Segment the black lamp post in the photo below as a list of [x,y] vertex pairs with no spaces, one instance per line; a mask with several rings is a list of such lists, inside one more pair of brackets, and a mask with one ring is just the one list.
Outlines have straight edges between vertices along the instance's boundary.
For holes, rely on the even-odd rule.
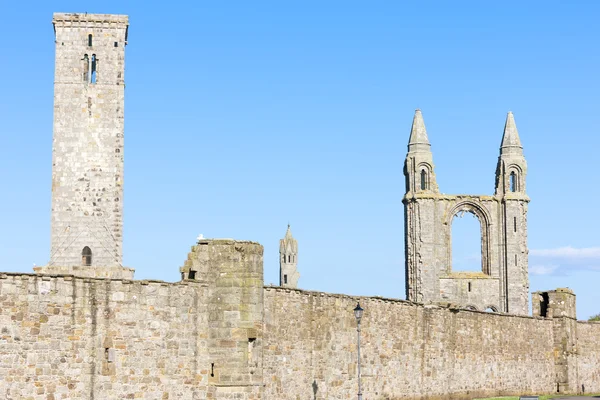
[[358,374],[358,400],[362,400],[361,376],[360,365],[360,324],[361,320],[364,310],[360,307],[360,303],[356,303],[358,304],[354,310],[354,314],[357,321],[357,335],[358,339],[357,344],[357,349],[358,357],[357,361],[358,369],[357,368]]

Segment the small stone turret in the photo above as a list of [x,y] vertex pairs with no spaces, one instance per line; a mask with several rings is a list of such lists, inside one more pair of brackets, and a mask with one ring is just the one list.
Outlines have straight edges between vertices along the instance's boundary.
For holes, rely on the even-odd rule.
[[280,240],[280,286],[284,287],[297,288],[298,282],[300,275],[297,268],[298,245],[297,240],[293,238],[290,226],[289,224],[284,238]]

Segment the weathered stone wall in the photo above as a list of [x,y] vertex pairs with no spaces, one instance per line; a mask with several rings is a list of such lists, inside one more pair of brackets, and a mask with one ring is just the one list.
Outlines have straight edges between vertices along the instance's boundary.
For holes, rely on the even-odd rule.
[[[554,325],[553,320],[424,306],[403,301],[372,298],[360,298],[361,305],[365,310],[361,326],[361,359],[364,398],[375,399],[424,398],[471,398],[485,395],[542,393],[555,392],[555,363],[552,339]],[[358,299],[346,296],[267,287],[265,291],[265,346],[264,353],[265,399],[318,399],[353,398],[357,392],[356,351],[356,323],[352,311]]]
[[206,339],[208,334],[206,294],[207,288],[199,283],[175,283],[90,279],[9,274],[2,274],[0,281],[0,397],[8,399],[56,400],[61,399],[188,399],[203,398],[208,381],[208,363]]
[[[101,279],[25,274],[0,274],[0,398],[38,400],[128,398],[157,399],[316,399],[353,398],[357,391],[356,345],[357,335],[353,312],[358,298],[277,287],[260,288],[262,268],[262,247],[254,243],[224,240],[195,245],[185,265],[197,268],[196,278],[176,283]],[[600,392],[600,324],[579,322],[563,315],[550,318],[515,316],[422,305],[403,301],[378,298],[359,298],[365,312],[361,325],[363,398],[377,399],[470,398],[488,395],[568,392]]]
[[0,274],[0,398],[42,400],[77,399],[225,399],[251,400],[261,398],[263,383],[262,367],[263,325],[263,248],[258,243],[227,240],[204,240],[192,248],[186,264],[197,269],[197,277],[177,283],[22,274]]
[[577,385],[577,389],[589,393],[600,393],[600,322],[591,322],[577,321],[577,367],[576,371],[578,379]]

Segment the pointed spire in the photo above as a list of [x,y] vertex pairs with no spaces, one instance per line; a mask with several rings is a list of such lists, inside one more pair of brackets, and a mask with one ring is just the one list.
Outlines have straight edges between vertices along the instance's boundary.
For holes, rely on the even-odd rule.
[[287,232],[286,230],[285,238],[288,239],[293,238],[291,231],[290,225],[288,222]]
[[416,109],[412,125],[408,147],[408,152],[422,150],[426,151],[430,151],[430,145],[421,111],[420,109]]
[[505,154],[512,153],[522,154],[522,147],[515,122],[514,117],[512,112],[509,112],[506,121],[500,150],[501,154]]

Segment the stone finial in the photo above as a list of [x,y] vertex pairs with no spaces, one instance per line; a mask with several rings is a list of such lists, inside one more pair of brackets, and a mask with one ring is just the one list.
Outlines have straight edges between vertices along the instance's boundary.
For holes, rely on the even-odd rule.
[[430,151],[430,142],[429,142],[422,114],[420,109],[417,109],[414,116],[408,146],[408,152],[419,151]]
[[506,121],[500,150],[501,154],[512,153],[522,153],[522,147],[512,111],[508,113]]

